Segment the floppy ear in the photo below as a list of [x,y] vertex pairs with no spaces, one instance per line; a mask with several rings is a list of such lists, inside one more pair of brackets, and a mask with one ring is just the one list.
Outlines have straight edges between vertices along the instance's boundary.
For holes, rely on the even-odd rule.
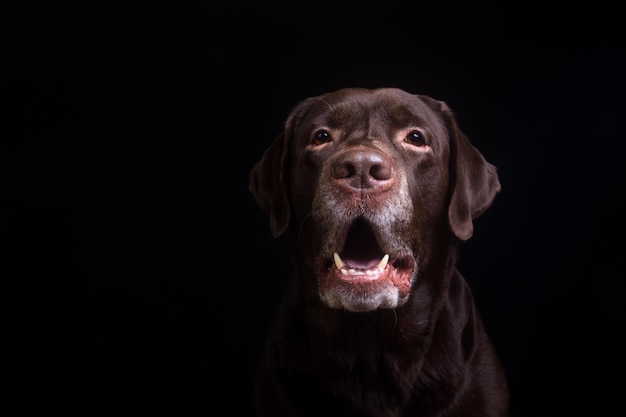
[[290,217],[290,210],[287,192],[287,172],[288,146],[287,139],[284,132],[277,136],[269,148],[267,148],[261,158],[254,166],[251,171],[249,185],[249,189],[259,205],[269,215],[270,231],[273,237],[277,238],[284,233],[288,225]]
[[270,216],[270,230],[273,237],[277,238],[285,232],[289,224],[291,216],[291,211],[288,191],[290,166],[290,149],[292,145],[292,138],[299,123],[313,103],[318,100],[318,97],[310,97],[303,100],[292,109],[285,122],[283,132],[278,135],[259,161],[254,166],[251,171],[249,183],[249,189],[262,209]]
[[491,204],[496,194],[501,188],[496,167],[486,161],[481,153],[472,145],[467,137],[459,128],[454,114],[445,102],[439,101],[426,96],[418,96],[441,115],[445,123],[450,145],[450,165],[449,169],[451,182],[451,192],[448,210],[448,219],[452,231],[461,240],[468,240],[473,235],[473,220],[480,216]]
[[480,216],[491,204],[496,194],[501,188],[496,167],[486,161],[482,154],[472,145],[467,137],[460,129],[452,112],[446,104],[442,102],[442,115],[447,125],[451,152],[450,156],[451,196],[448,211],[449,224],[455,235],[462,240],[468,240],[473,235],[473,220]]

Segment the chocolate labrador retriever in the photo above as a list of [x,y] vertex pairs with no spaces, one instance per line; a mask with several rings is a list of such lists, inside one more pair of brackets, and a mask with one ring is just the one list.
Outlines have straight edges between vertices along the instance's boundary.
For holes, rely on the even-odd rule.
[[286,233],[290,275],[280,310],[269,332],[256,377],[255,406],[259,417],[304,416],[447,416],[507,416],[509,397],[506,379],[498,357],[476,310],[470,289],[455,266],[458,244],[473,234],[473,221],[489,207],[500,186],[495,166],[488,163],[457,126],[454,115],[444,102],[392,88],[371,89],[342,89],[301,101],[289,114],[284,128],[251,171],[249,189],[262,209],[268,213],[270,230],[274,238]]

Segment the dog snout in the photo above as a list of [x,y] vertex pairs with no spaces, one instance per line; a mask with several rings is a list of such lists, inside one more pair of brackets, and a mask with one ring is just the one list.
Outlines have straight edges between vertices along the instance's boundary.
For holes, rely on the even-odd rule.
[[394,171],[393,166],[389,158],[381,152],[372,149],[354,148],[345,151],[338,155],[332,164],[332,179],[341,185],[353,191],[355,190],[360,191],[364,190],[373,191],[384,189],[393,182],[394,176]]

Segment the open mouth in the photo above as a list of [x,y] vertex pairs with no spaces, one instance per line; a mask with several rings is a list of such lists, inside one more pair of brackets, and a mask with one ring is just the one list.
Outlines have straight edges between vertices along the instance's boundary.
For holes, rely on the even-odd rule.
[[333,252],[332,259],[326,258],[322,263],[319,283],[320,296],[327,305],[333,308],[342,308],[355,312],[371,311],[381,308],[395,308],[401,306],[407,300],[410,290],[415,260],[413,254],[400,242],[389,240],[395,238],[388,232],[375,229],[366,220],[359,218],[350,225],[340,251]]
[[334,252],[332,261],[327,260],[326,268],[331,270],[331,274],[341,279],[353,282],[364,281],[373,281],[383,279],[391,279],[395,281],[401,278],[405,280],[411,273],[414,259],[410,256],[399,257],[391,253],[386,253],[379,242],[371,226],[360,217],[349,227],[344,244],[340,252]]

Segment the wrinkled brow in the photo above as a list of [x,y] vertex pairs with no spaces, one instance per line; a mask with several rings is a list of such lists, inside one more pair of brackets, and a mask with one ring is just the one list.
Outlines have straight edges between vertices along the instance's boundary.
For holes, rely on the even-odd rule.
[[384,115],[385,121],[395,128],[398,129],[414,126],[424,126],[427,122],[427,118],[422,114],[415,110],[404,105],[398,105],[396,106],[385,106],[380,108],[381,115]]
[[306,122],[313,126],[324,126],[330,128],[347,128],[354,127],[360,123],[369,120],[370,116],[370,109],[361,103],[347,102],[343,103],[336,103],[332,106],[328,106],[311,119]]

